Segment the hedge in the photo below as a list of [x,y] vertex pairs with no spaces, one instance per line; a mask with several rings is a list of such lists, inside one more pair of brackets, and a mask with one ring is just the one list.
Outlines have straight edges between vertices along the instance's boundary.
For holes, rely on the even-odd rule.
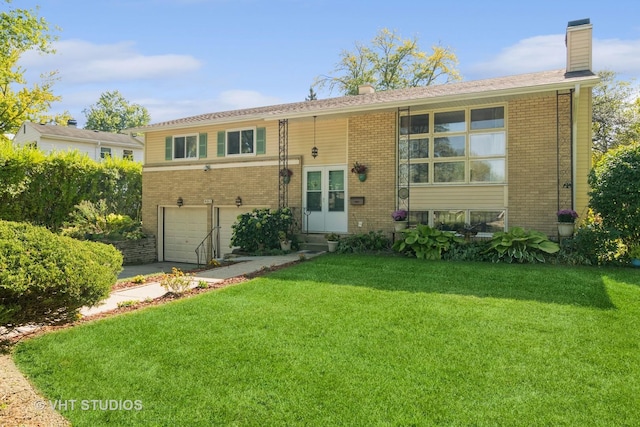
[[79,203],[83,201],[97,202],[102,199],[106,200],[111,212],[126,215],[136,220],[140,219],[142,178],[142,167],[140,163],[122,159],[106,159],[102,162],[97,162],[78,152],[56,152],[46,156],[42,151],[28,147],[15,147],[10,143],[0,143],[0,219],[19,222],[27,222],[57,231],[69,217]]
[[0,326],[11,328],[31,323],[50,324],[73,320],[81,307],[95,305],[107,297],[122,268],[122,254],[111,245],[94,242],[76,240],[72,238],[58,235],[44,228],[27,224],[0,220]]

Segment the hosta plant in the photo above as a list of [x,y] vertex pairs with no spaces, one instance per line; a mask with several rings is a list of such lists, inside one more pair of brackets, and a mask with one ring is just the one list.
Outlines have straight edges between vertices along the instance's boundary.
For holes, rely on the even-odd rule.
[[505,261],[510,263],[514,262],[525,263],[545,262],[544,254],[553,254],[559,251],[559,245],[549,240],[545,234],[534,230],[526,230],[520,227],[513,227],[507,232],[496,232],[489,242],[489,246],[486,252],[492,254],[492,259],[494,262]]
[[393,248],[396,252],[404,253],[410,256],[414,256],[419,259],[438,260],[442,259],[442,254],[450,249],[454,243],[461,243],[465,240],[451,232],[438,230],[427,225],[418,224],[415,228],[402,230],[402,238],[394,243]]

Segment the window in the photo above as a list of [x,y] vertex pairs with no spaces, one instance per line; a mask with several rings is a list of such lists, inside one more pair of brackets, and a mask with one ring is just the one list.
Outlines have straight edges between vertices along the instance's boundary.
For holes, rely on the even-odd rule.
[[180,159],[197,158],[198,150],[198,139],[197,135],[188,135],[184,136],[173,136],[173,159]]
[[255,134],[254,129],[243,129],[241,130],[227,131],[226,138],[226,155],[244,155],[255,154]]
[[414,114],[400,117],[398,142],[399,170],[399,181],[417,184],[451,184],[504,183],[506,179],[506,136],[504,116],[504,107],[473,108],[461,110]]
[[103,159],[108,158],[106,157],[111,157],[111,148],[107,147],[101,147],[100,150],[100,158]]
[[456,111],[437,113],[434,114],[434,126],[435,132],[462,132],[466,130],[465,115],[465,111],[464,110],[460,111]]
[[452,210],[430,210],[410,211],[409,216],[410,222],[414,224],[418,223],[425,224],[437,229],[451,231],[458,231],[462,229],[469,228],[478,233],[493,233],[505,230],[505,221],[506,211],[501,209],[491,210],[476,210],[454,209]]
[[125,150],[127,149],[123,150],[123,159],[133,160],[133,150]]

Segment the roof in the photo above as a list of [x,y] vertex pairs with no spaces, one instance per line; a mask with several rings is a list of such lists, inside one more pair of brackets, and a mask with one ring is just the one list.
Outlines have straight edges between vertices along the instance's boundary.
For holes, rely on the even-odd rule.
[[235,122],[254,119],[271,120],[337,114],[348,112],[368,111],[389,108],[396,108],[419,105],[503,96],[511,96],[555,90],[571,89],[578,85],[593,86],[599,82],[599,77],[590,71],[567,73],[563,70],[550,71],[524,74],[497,78],[391,90],[366,94],[284,104],[211,113],[152,124],[134,130],[142,132],[183,127],[201,126],[209,124]]
[[72,126],[64,126],[41,124],[30,122],[25,122],[25,126],[28,126],[36,131],[42,136],[50,137],[55,139],[76,140],[81,140],[86,142],[107,143],[114,145],[132,147],[142,149],[144,144],[142,140],[127,134],[122,134],[84,129],[80,129]]

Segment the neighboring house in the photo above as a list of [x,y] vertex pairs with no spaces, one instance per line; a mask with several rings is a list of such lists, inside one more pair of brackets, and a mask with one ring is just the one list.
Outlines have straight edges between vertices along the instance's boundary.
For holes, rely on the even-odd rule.
[[67,126],[48,125],[29,122],[25,122],[13,138],[13,142],[18,145],[33,145],[46,153],[57,151],[67,151],[76,150],[87,155],[94,160],[99,160],[109,156],[116,158],[129,158],[135,161],[142,162],[143,158],[144,144],[142,140],[130,135],[82,129],[77,129],[75,121],[70,120]]
[[[382,230],[391,236],[394,229],[391,214],[396,208],[407,208],[411,222],[454,228],[465,222],[484,234],[519,226],[537,230],[557,238],[556,213],[560,208],[573,208],[584,216],[588,200],[587,176],[591,166],[592,87],[600,81],[591,70],[592,26],[588,20],[570,22],[567,31],[567,62],[566,69],[476,81],[376,92],[365,86],[359,95],[207,114],[149,125],[137,130],[145,133],[142,215],[145,231],[158,236],[158,260],[196,262],[196,247],[203,241],[217,258],[230,250],[231,228],[238,214],[257,208],[291,206],[304,233],[353,233]],[[350,170],[356,161],[369,167],[364,182]],[[293,173],[288,184],[278,171],[287,166]]]

